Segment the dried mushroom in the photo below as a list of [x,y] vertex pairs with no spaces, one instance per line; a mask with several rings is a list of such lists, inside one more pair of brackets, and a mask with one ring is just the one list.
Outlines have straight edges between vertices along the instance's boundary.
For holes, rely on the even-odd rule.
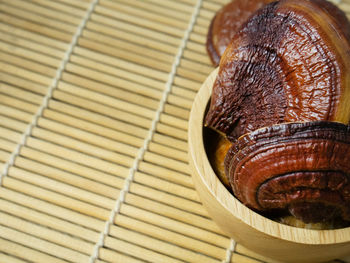
[[291,214],[307,223],[323,221],[335,217],[341,217],[346,220],[350,220],[350,127],[341,123],[321,122],[288,123],[274,125],[254,131],[239,138],[230,149],[225,159],[225,168],[236,197],[249,207],[261,211],[272,209],[288,209]]
[[214,66],[218,66],[220,59],[226,48],[235,34],[236,34],[243,23],[247,21],[249,17],[259,9],[268,3],[272,2],[273,0],[237,0],[230,2],[221,8],[216,14],[212,20],[208,31],[206,45],[207,51],[210,58]]
[[205,119],[205,126],[212,128],[231,141],[232,145],[225,158],[225,173],[236,197],[247,206],[258,211],[267,211],[275,209],[287,210],[292,215],[306,223],[313,222],[322,222],[338,217],[350,221],[350,74],[350,25],[344,13],[334,5],[324,0],[283,0],[271,3],[260,9],[247,21],[235,35],[222,56],[218,75],[214,85],[209,110]]
[[268,4],[265,8],[259,10],[241,29],[235,36],[221,59],[219,73],[213,88],[213,93],[209,111],[206,117],[206,125],[212,127],[225,134],[233,141],[242,135],[258,128],[285,122],[326,120],[341,122],[345,124],[349,124],[350,114],[349,106],[350,98],[350,50],[349,46],[350,26],[343,12],[329,2],[318,0],[314,1],[306,0],[287,0]]

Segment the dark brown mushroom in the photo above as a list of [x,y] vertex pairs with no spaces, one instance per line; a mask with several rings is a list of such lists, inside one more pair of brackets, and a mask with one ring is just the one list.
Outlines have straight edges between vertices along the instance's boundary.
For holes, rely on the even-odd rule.
[[271,3],[256,12],[239,31],[227,48],[221,60],[218,76],[214,85],[210,108],[206,118],[205,124],[225,134],[232,141],[244,134],[269,125],[286,122],[326,120],[331,121],[337,121],[348,125],[350,118],[350,112],[349,108],[350,94],[349,74],[350,70],[350,50],[349,46],[350,26],[344,13],[331,3],[319,0],[284,0]]
[[216,14],[212,20],[208,31],[207,38],[206,46],[208,54],[214,66],[219,66],[220,59],[226,48],[233,37],[238,31],[242,24],[247,21],[249,17],[259,9],[268,3],[272,2],[274,0],[234,0],[221,8]]
[[205,125],[223,134],[233,143],[225,158],[225,172],[228,177],[234,194],[243,203],[249,207],[258,211],[267,211],[275,209],[287,210],[297,218],[307,223],[325,221],[337,217],[350,221],[350,126],[350,25],[344,13],[331,3],[323,0],[282,0],[271,3],[260,9],[243,25],[230,43],[221,59],[219,71],[213,89],[210,107],[205,120]]
[[276,209],[288,209],[291,214],[305,222],[319,222],[338,216],[350,221],[350,126],[333,122],[306,122],[304,123],[290,123],[274,125],[254,131],[239,138],[230,149],[225,159],[225,168],[235,195],[240,201],[249,207],[261,211]]

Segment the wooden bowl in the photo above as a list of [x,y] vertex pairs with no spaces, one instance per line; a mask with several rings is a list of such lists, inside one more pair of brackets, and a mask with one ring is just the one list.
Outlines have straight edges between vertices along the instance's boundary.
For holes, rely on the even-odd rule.
[[202,201],[212,218],[226,234],[244,246],[264,256],[285,262],[322,262],[334,259],[342,258],[350,254],[350,227],[332,230],[313,230],[293,227],[276,222],[258,214],[245,206],[228,191],[217,177],[212,168],[208,159],[205,148],[206,143],[203,138],[203,121],[210,98],[212,87],[218,71],[216,68],[209,76],[203,84],[196,97],[191,111],[189,123],[189,157],[195,186]]

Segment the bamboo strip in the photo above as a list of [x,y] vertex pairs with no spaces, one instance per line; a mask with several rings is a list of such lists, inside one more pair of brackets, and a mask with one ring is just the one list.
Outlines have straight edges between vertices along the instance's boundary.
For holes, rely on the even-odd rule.
[[27,145],[33,148],[64,159],[73,161],[81,165],[96,169],[110,174],[115,175],[122,177],[126,177],[129,171],[126,167],[104,160],[73,150],[47,142],[30,137],[27,140]]
[[188,124],[187,120],[180,119],[177,117],[172,116],[163,112],[160,116],[160,122],[167,124],[176,128],[178,128],[187,131],[188,129]]
[[[79,5],[79,1],[73,1],[75,2],[70,1],[67,3],[73,5],[71,6],[69,6],[69,5],[57,2],[41,0],[30,0],[42,6],[44,6],[50,8],[54,10],[57,10],[70,15],[78,17],[82,19],[84,17],[85,11],[80,9],[81,7],[81,5]],[[73,6],[76,2],[78,3],[77,8]],[[87,6],[84,6],[86,7],[82,9],[87,9]]]
[[191,201],[200,202],[197,192],[193,189],[164,180],[151,175],[136,171],[134,177],[134,182],[142,185],[146,185],[159,190],[176,195],[183,198],[191,200]]
[[7,4],[11,5],[17,8],[23,9],[30,12],[31,13],[35,13],[46,18],[57,20],[57,21],[66,23],[68,26],[72,25],[77,26],[81,23],[81,19],[71,15],[69,15],[58,10],[54,10],[47,8],[41,6],[36,4],[21,0],[11,0],[13,1],[8,1]]
[[17,143],[21,140],[22,134],[9,129],[5,128],[1,126],[0,127],[0,131],[1,137],[6,139],[15,143]]
[[213,67],[200,63],[183,58],[182,57],[180,64],[180,66],[187,69],[188,70],[190,70],[202,73],[205,75],[209,75],[213,70]]
[[[190,52],[195,52],[197,54],[203,55],[207,57],[208,57],[207,54],[206,46],[202,44],[197,43],[189,40],[186,47],[189,53]],[[210,63],[210,60],[207,61]],[[201,63],[202,65],[204,64],[202,63]],[[207,26],[206,28],[208,28]]]
[[186,12],[180,11],[173,7],[177,7],[174,5],[170,5],[171,2],[167,2],[162,1],[162,3],[151,3],[151,1],[144,1],[136,0],[131,2],[127,0],[120,0],[118,1],[124,3],[122,4],[127,4],[141,9],[146,10],[157,13],[158,14],[166,14],[166,15],[186,22],[190,20],[190,13],[186,8]]
[[40,187],[42,189],[49,190],[62,195],[72,198],[76,199],[84,203],[90,204],[103,208],[111,210],[113,207],[115,202],[110,198],[96,194],[90,191],[63,183],[56,180],[51,179],[45,176],[42,176],[26,170],[15,167],[11,167],[9,171],[9,176],[17,179],[32,185]]
[[[34,51],[48,55],[59,59],[63,57],[65,53],[61,50],[47,46],[37,42],[34,42],[30,40],[12,34],[12,32],[8,33],[1,31],[0,31],[0,35],[1,39],[6,40],[6,42],[10,44],[27,48],[29,48]],[[0,30],[3,30],[2,29],[0,26]]]
[[114,97],[124,101],[129,102],[136,104],[143,104],[147,107],[154,110],[158,109],[159,101],[151,98],[148,98],[142,95],[140,95],[131,91],[131,92],[115,87],[108,85],[89,79],[85,78],[66,72],[64,72],[61,79],[63,79],[58,83],[58,87],[59,87],[68,83],[94,91],[101,92],[99,93],[105,94],[110,97]]
[[[167,102],[172,105],[173,105],[190,110],[192,106],[193,102],[192,101],[188,99],[183,97],[178,97],[180,96],[176,95],[170,93],[169,95],[168,93]],[[174,85],[173,88],[174,90]]]
[[159,81],[149,77],[150,76],[145,76],[112,66],[106,65],[106,63],[98,62],[81,56],[71,55],[70,60],[72,63],[67,64],[66,71],[75,71],[70,68],[76,66],[73,64],[77,64],[83,67],[90,68],[96,70],[101,71],[105,73],[126,79],[130,81],[134,82],[161,90],[164,88],[165,84],[163,81]]
[[79,128],[92,133],[110,138],[116,141],[122,142],[126,142],[132,146],[140,148],[143,144],[143,140],[137,137],[133,136],[99,125],[70,116],[66,114],[59,113],[59,112],[48,109],[45,109],[42,116],[58,122],[68,125],[72,127]]
[[83,47],[109,55],[113,56],[142,65],[142,66],[146,66],[153,69],[165,72],[171,72],[171,64],[167,63],[157,60],[132,52],[125,50],[121,48],[115,48],[111,46],[108,46],[102,43],[83,38],[78,39],[78,44]]
[[145,235],[132,231],[126,229],[118,226],[112,225],[110,229],[110,235],[117,238],[121,238],[131,243],[141,246],[145,247],[147,249],[159,252],[187,262],[203,262],[212,263],[216,262],[219,263],[218,261],[208,257],[191,251],[172,244],[171,243],[167,243]]
[[153,262],[160,262],[179,263],[183,263],[183,261],[180,261],[170,257],[139,246],[108,236],[105,238],[104,245],[105,247],[110,248],[114,250],[119,251],[132,256],[146,261]]
[[4,151],[0,149],[0,161],[3,163],[7,163],[11,156],[11,153]]
[[[22,57],[33,60],[52,67],[57,68],[60,62],[60,60],[38,52],[29,50],[33,44],[34,47],[37,44],[33,43],[27,47],[13,46],[15,45],[11,44],[1,41],[0,44],[0,49],[5,52],[8,53]],[[46,81],[45,83],[42,84],[46,84]]]
[[[57,39],[53,39],[44,35],[28,31],[16,26],[6,23],[0,23],[0,30],[7,33],[11,34],[17,37],[17,38],[20,44],[22,42],[18,39],[22,39],[23,38],[31,42],[34,42],[39,44],[49,49],[58,50],[64,54],[64,50],[68,49],[68,44],[61,41]],[[41,52],[45,53],[45,49]],[[44,1],[46,0],[42,0],[40,1]],[[58,56],[61,57],[63,56]]]
[[20,121],[18,121],[14,119],[6,117],[2,115],[0,115],[0,123],[5,127],[10,129],[21,133],[25,132],[26,127],[27,129],[27,124]]
[[188,27],[189,16],[187,22],[186,20],[173,18],[171,16],[162,14],[156,13],[153,8],[148,9],[136,7],[137,6],[132,6],[128,3],[124,3],[121,1],[116,2],[112,2],[108,0],[100,0],[100,5],[105,7],[111,9],[127,14],[132,17],[142,18],[159,23],[163,25],[167,25],[184,30]]
[[157,226],[176,232],[180,234],[188,236],[205,242],[221,248],[228,248],[230,240],[226,237],[205,230],[197,227],[180,222],[176,220],[165,217],[148,211],[125,204],[123,204],[120,211],[122,214],[153,224],[157,224]]
[[185,78],[195,81],[197,81],[201,83],[205,80],[208,74],[204,74],[202,73],[196,72],[187,68],[181,67],[180,65],[177,70],[177,75],[178,75]]
[[45,95],[46,93],[47,87],[44,86],[34,82],[20,78],[11,74],[9,74],[2,72],[1,74],[1,78],[2,82],[11,84],[20,88],[28,91],[34,93],[41,95]]
[[149,223],[120,214],[118,214],[115,219],[115,224],[132,230],[167,242],[177,245],[181,247],[189,249],[220,260],[225,257],[226,251],[223,249],[209,243],[198,240],[193,238],[186,235],[181,234],[159,227],[158,223],[155,224]]
[[[219,10],[222,6],[223,5],[213,2],[203,1],[202,6],[202,8],[210,10],[215,12]],[[226,2],[228,2],[227,0]]]
[[210,1],[215,2],[219,4],[223,5],[231,1],[232,0],[212,0]]
[[2,172],[5,166],[5,162],[0,161],[0,169]]
[[277,261],[267,258],[261,255],[246,248],[239,243],[237,243],[236,246],[235,252],[239,254],[247,256],[260,262],[266,262],[277,263]]
[[341,3],[337,6],[345,12],[348,13],[350,12],[350,3],[343,3],[345,2]]
[[176,128],[162,123],[157,123],[156,131],[160,133],[162,133],[167,135],[172,136],[178,139],[186,141],[187,139],[187,132],[181,129]]
[[56,74],[56,70],[53,68],[47,66],[40,63],[34,62],[27,59],[16,56],[3,52],[0,51],[0,56],[1,60],[10,64],[27,69],[46,76],[53,78]]
[[[96,60],[100,62],[121,68],[131,72],[138,73],[136,74],[147,76],[160,81],[166,82],[169,74],[164,72],[147,67],[143,66],[121,59],[110,56],[105,55],[99,52],[95,52],[81,47],[74,47],[74,53],[82,56],[88,58]],[[138,45],[138,50],[131,49],[132,52],[137,52],[145,56],[149,56],[152,51],[148,48],[143,48]],[[166,54],[161,52],[157,52],[155,58],[158,59],[166,57]],[[167,55],[168,59],[167,60],[168,63],[172,63],[173,59],[173,56]],[[124,45],[123,48],[129,48],[133,46],[129,43],[126,44],[128,45]],[[101,40],[101,36],[99,33],[98,36],[99,41]]]
[[139,171],[150,174],[168,181],[192,188],[194,187],[193,185],[192,178],[189,176],[178,172],[173,170],[167,169],[163,167],[149,163],[143,161],[139,163]]
[[201,8],[199,14],[200,17],[206,18],[211,20],[215,14],[215,12],[213,12],[213,11]]
[[6,254],[0,253],[0,262],[4,262],[19,263],[24,263],[29,261],[24,261],[24,260],[22,261],[21,259],[17,258],[14,257]]
[[89,257],[73,250],[66,248],[32,236],[0,225],[0,230],[2,238],[11,240],[12,241],[36,249],[40,251],[59,258],[76,262],[86,262]]
[[[14,86],[3,83],[0,86],[0,92],[7,95],[12,96],[19,99],[24,100],[31,103],[39,105],[42,103],[43,97],[32,92],[21,89]],[[0,53],[1,55],[1,51]]]
[[181,2],[188,5],[192,5],[196,4],[196,0],[178,0]]
[[136,183],[132,183],[130,187],[130,193],[132,193],[166,204],[189,212],[204,217],[209,217],[207,212],[200,203],[185,199],[177,196],[173,194],[165,193],[167,192],[157,190],[147,186]]
[[10,15],[20,17],[24,17],[25,19],[38,24],[42,26],[48,27],[57,30],[65,32],[65,33],[74,34],[76,30],[76,26],[70,25],[66,23],[60,22],[60,21],[48,18],[30,11],[23,10],[15,7],[11,7],[10,5],[6,4],[0,2],[0,8],[2,12],[5,12]]
[[90,4],[91,0],[87,0],[86,2],[86,0],[82,1],[83,0],[78,1],[62,0],[56,0],[63,3],[62,4],[68,5],[82,9],[83,9],[85,12],[88,7],[89,7],[89,2]]
[[16,109],[12,107],[1,104],[0,105],[0,112],[5,116],[13,118],[17,120],[18,120],[29,123],[32,119],[32,114],[28,113],[18,109]]
[[[163,52],[170,55],[175,55],[177,51],[177,47],[176,44],[180,44],[179,40],[175,39],[169,43],[170,42],[167,38],[168,36],[155,31],[151,31],[147,36],[141,35],[140,36],[140,32],[133,32],[123,31],[123,29],[130,29],[130,27],[136,31],[138,27],[133,28],[133,25],[124,24],[124,26],[122,21],[118,21],[118,26],[122,27],[117,29],[114,20],[110,19],[110,21],[103,17],[92,13],[92,20],[87,21],[86,27],[90,31],[104,35],[112,40],[111,45],[115,47],[118,42],[118,39],[122,40],[125,42],[134,43],[135,45],[139,45],[149,49],[150,55],[152,54],[152,51],[158,51]],[[101,38],[101,41],[106,44],[104,40],[104,38]],[[83,37],[85,34],[86,28],[83,32]],[[112,41],[116,38],[116,42]],[[118,47],[122,47],[122,45],[118,45]],[[106,20],[109,21],[107,25]],[[147,33],[147,29],[142,29],[145,30]],[[159,58],[157,59],[163,60]]]
[[138,125],[140,127],[148,129],[151,125],[151,120],[120,110],[89,100],[79,97],[57,90],[55,90],[53,94],[53,98],[82,108],[87,109],[94,112],[126,122],[130,124]]
[[188,148],[187,144],[185,141],[179,140],[169,136],[157,133],[153,134],[153,141],[158,143],[172,147],[186,152]]
[[[51,131],[55,133],[64,135],[89,144],[95,146],[100,147],[103,149],[109,150],[117,152],[128,155],[128,156],[135,157],[138,151],[137,148],[129,145],[125,142],[121,143],[107,138],[84,131],[80,129],[71,127],[45,118],[39,118],[38,121],[37,126]],[[32,131],[34,135],[37,131]]]
[[[118,37],[119,31],[112,33],[110,31],[111,29],[116,30],[122,30],[131,34],[134,35],[154,40],[159,41],[164,44],[171,45],[175,51],[181,43],[181,38],[171,35],[166,32],[162,32],[158,30],[150,28],[147,28],[143,26],[136,25],[127,21],[120,20],[118,17],[110,17],[96,13],[91,14],[91,20],[100,23],[100,24],[112,27],[106,30],[111,33],[110,34]],[[115,23],[115,22],[117,18],[119,23]]]
[[[183,57],[203,64],[209,66],[213,65],[212,64],[207,54],[203,53],[199,53],[199,52],[188,49],[185,49],[183,53]],[[199,49],[202,50],[203,48]]]
[[[147,130],[143,128],[120,121],[117,120],[111,117],[106,116],[102,114],[96,113],[74,106],[64,103],[52,100],[49,100],[49,108],[65,114],[73,116],[80,119],[112,129],[118,131],[144,139],[147,135]],[[0,107],[1,110],[1,104]]]
[[98,240],[99,233],[89,229],[56,217],[22,206],[6,200],[0,199],[0,210],[4,212],[8,213],[18,218],[22,218],[35,224],[45,226],[49,228],[54,229],[58,231],[66,233],[72,236],[77,237],[95,244]]
[[93,76],[95,81],[100,82],[103,84],[112,85],[110,86],[118,87],[126,91],[130,92],[130,87],[132,87],[132,92],[137,94],[140,95],[159,100],[160,99],[162,95],[161,91],[154,89],[150,87],[116,77],[105,73],[90,69],[81,67],[76,65],[74,68],[70,67],[70,69],[73,69],[79,71],[77,72],[71,72],[73,73],[80,74],[84,77],[89,76]]
[[83,177],[72,174],[53,167],[36,162],[32,160],[21,157],[16,157],[15,164],[16,168],[21,168],[26,170],[58,181],[82,189],[99,195],[98,198],[102,197],[106,197],[112,199],[117,199],[119,194],[119,190],[96,181],[90,180]]
[[152,201],[146,198],[138,196],[139,195],[128,194],[125,202],[133,206],[142,208],[154,213],[159,214],[168,218],[172,219],[198,227],[203,229],[209,231],[216,233],[223,236],[222,231],[221,231],[212,220],[194,214],[190,212],[184,211],[181,209],[173,207],[167,204],[163,204],[158,202]]
[[[55,174],[52,176],[59,176],[63,181],[64,175],[61,174],[67,172],[73,174],[75,174],[84,178],[92,180],[99,184],[100,183],[106,185],[106,186],[96,186],[95,191],[99,191],[100,188],[104,189],[107,186],[114,189],[113,191],[107,191],[103,194],[111,198],[115,198],[115,195],[117,195],[118,191],[117,189],[121,189],[123,186],[124,180],[120,178],[106,172],[102,172],[96,169],[90,168],[77,163],[74,159],[72,160],[67,160],[51,155],[50,154],[26,147],[22,147],[20,153],[21,156],[26,157],[26,161],[29,162],[29,160],[37,162],[35,165],[31,163],[29,170],[33,170],[35,172],[40,169],[41,173],[46,172],[49,177],[51,174],[51,169],[55,168],[61,172],[55,170]],[[17,157],[15,161],[15,165],[24,168],[23,161],[22,157]],[[45,169],[38,164],[46,165]],[[74,180],[70,176],[69,180]],[[128,170],[126,168],[125,174]],[[122,177],[126,177],[126,173],[125,175]]]
[[154,163],[164,167],[178,171],[185,174],[190,174],[187,163],[180,161],[175,160],[175,159],[164,156],[154,153],[147,151],[144,155],[144,160],[147,162]]
[[231,261],[229,262],[235,263],[233,262],[249,263],[257,263],[262,262],[257,260],[244,256],[246,255],[242,255],[235,253],[233,253],[231,259]]
[[10,153],[14,151],[17,145],[17,144],[12,142],[5,139],[0,138],[0,149]]
[[127,167],[131,167],[133,162],[133,158],[118,153],[85,143],[75,139],[70,138],[66,136],[40,128],[34,127],[32,134],[34,137],[41,138],[37,141],[41,141],[41,140],[50,142],[65,147],[63,148],[72,149],[84,153],[90,156],[104,160],[107,160],[117,164],[122,165]]
[[14,16],[3,13],[1,13],[0,20],[2,22],[10,24],[10,25],[34,32],[47,37],[68,43],[70,43],[72,37],[71,34],[66,33],[59,30],[48,27],[43,26],[37,23],[31,22]]
[[174,10],[179,11],[182,13],[187,14],[185,13],[191,14],[193,11],[190,6],[187,5],[178,1],[167,0],[163,0],[160,2],[156,0],[145,0],[145,1],[156,5],[160,5],[170,10]]
[[103,247],[99,249],[99,258],[100,258],[109,262],[117,263],[121,262],[126,263],[144,263],[144,261],[139,260],[135,258],[128,256],[124,254],[119,253],[115,251],[105,248],[104,249]]
[[170,26],[156,22],[150,20],[145,18],[133,16],[131,16],[120,11],[115,10],[111,10],[108,8],[101,6],[96,6],[95,11],[97,13],[104,16],[130,23],[136,25],[141,28],[146,28],[162,32],[167,34],[171,36],[177,37],[182,39],[184,36],[184,29],[181,29]]
[[197,92],[198,91],[200,87],[202,82],[199,82],[187,79],[179,76],[175,76],[174,79],[174,84],[176,85],[183,86],[181,87],[186,88],[195,92]]
[[175,95],[183,97],[187,99],[191,102],[192,105],[194,99],[196,95],[196,92],[191,90],[186,89],[175,85],[173,85],[172,88],[172,93]]
[[[52,79],[48,77],[42,75],[22,68],[17,67],[13,65],[5,63],[0,61],[0,67],[1,71],[15,75],[18,77],[28,79],[37,83],[42,84],[46,86],[49,86],[51,83]],[[0,45],[1,47],[1,43]]]
[[[109,211],[106,209],[80,201],[58,193],[38,187],[28,183],[23,182],[17,179],[11,177],[5,176],[3,179],[3,186],[10,189],[24,193],[24,194],[32,196],[43,200],[72,210],[98,219],[105,220],[109,217]],[[12,170],[13,166],[9,169]]]
[[[7,200],[15,203],[21,206],[27,207],[34,210],[56,217],[87,228],[96,231],[101,232],[104,226],[104,221],[82,214],[76,211],[71,210],[49,202],[41,200],[35,197],[18,192],[16,190],[12,190],[8,188],[2,187],[0,190],[0,197]],[[8,181],[10,180],[14,181],[16,180],[8,177],[4,177],[4,181]]]
[[10,239],[11,241],[4,239],[0,236],[0,251],[17,257],[26,260],[31,260],[32,262],[43,263],[51,262],[54,263],[66,263],[67,261],[58,258],[36,250],[27,247],[13,242],[11,238]]
[[38,109],[39,105],[37,105],[27,102],[21,100],[16,98],[5,95],[0,93],[0,100],[3,105],[7,105],[11,107],[19,109],[25,111],[29,113],[35,114]]
[[210,22],[210,20],[205,18],[199,17],[197,17],[196,22],[197,24],[207,28],[209,28]]
[[20,219],[16,216],[14,216],[1,212],[0,213],[0,224],[31,236],[36,237],[60,246],[61,247],[65,247],[71,250],[81,253],[89,255],[93,248],[93,244],[71,236],[36,224]]
[[205,45],[206,43],[206,35],[204,34],[199,34],[193,31],[192,32],[190,35],[190,40],[194,42],[196,42],[202,45]]
[[157,143],[151,142],[150,142],[148,146],[148,150],[155,153],[177,160],[184,162],[187,162],[188,160],[188,154],[185,152],[174,149]]
[[[187,121],[189,117],[190,111],[189,109],[182,109],[185,107],[178,106],[171,103],[170,103],[172,100],[169,102],[164,104],[163,110],[164,114],[167,114],[174,117],[183,119],[183,120]],[[180,102],[184,99],[177,97],[177,101],[178,99]],[[175,96],[172,96],[172,99],[176,99],[176,98]],[[177,104],[179,104],[178,102]]]

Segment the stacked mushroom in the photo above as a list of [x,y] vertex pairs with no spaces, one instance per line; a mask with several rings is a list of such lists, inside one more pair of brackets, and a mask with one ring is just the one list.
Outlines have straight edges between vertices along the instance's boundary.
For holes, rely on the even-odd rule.
[[205,120],[205,126],[213,128],[225,137],[230,147],[226,155],[224,164],[225,172],[234,195],[247,206],[257,211],[284,210],[306,223],[313,222],[322,222],[337,218],[350,221],[350,25],[344,13],[334,5],[324,0],[282,0],[268,4],[255,12],[240,28],[234,35],[221,57],[219,71],[213,89],[210,107]]

